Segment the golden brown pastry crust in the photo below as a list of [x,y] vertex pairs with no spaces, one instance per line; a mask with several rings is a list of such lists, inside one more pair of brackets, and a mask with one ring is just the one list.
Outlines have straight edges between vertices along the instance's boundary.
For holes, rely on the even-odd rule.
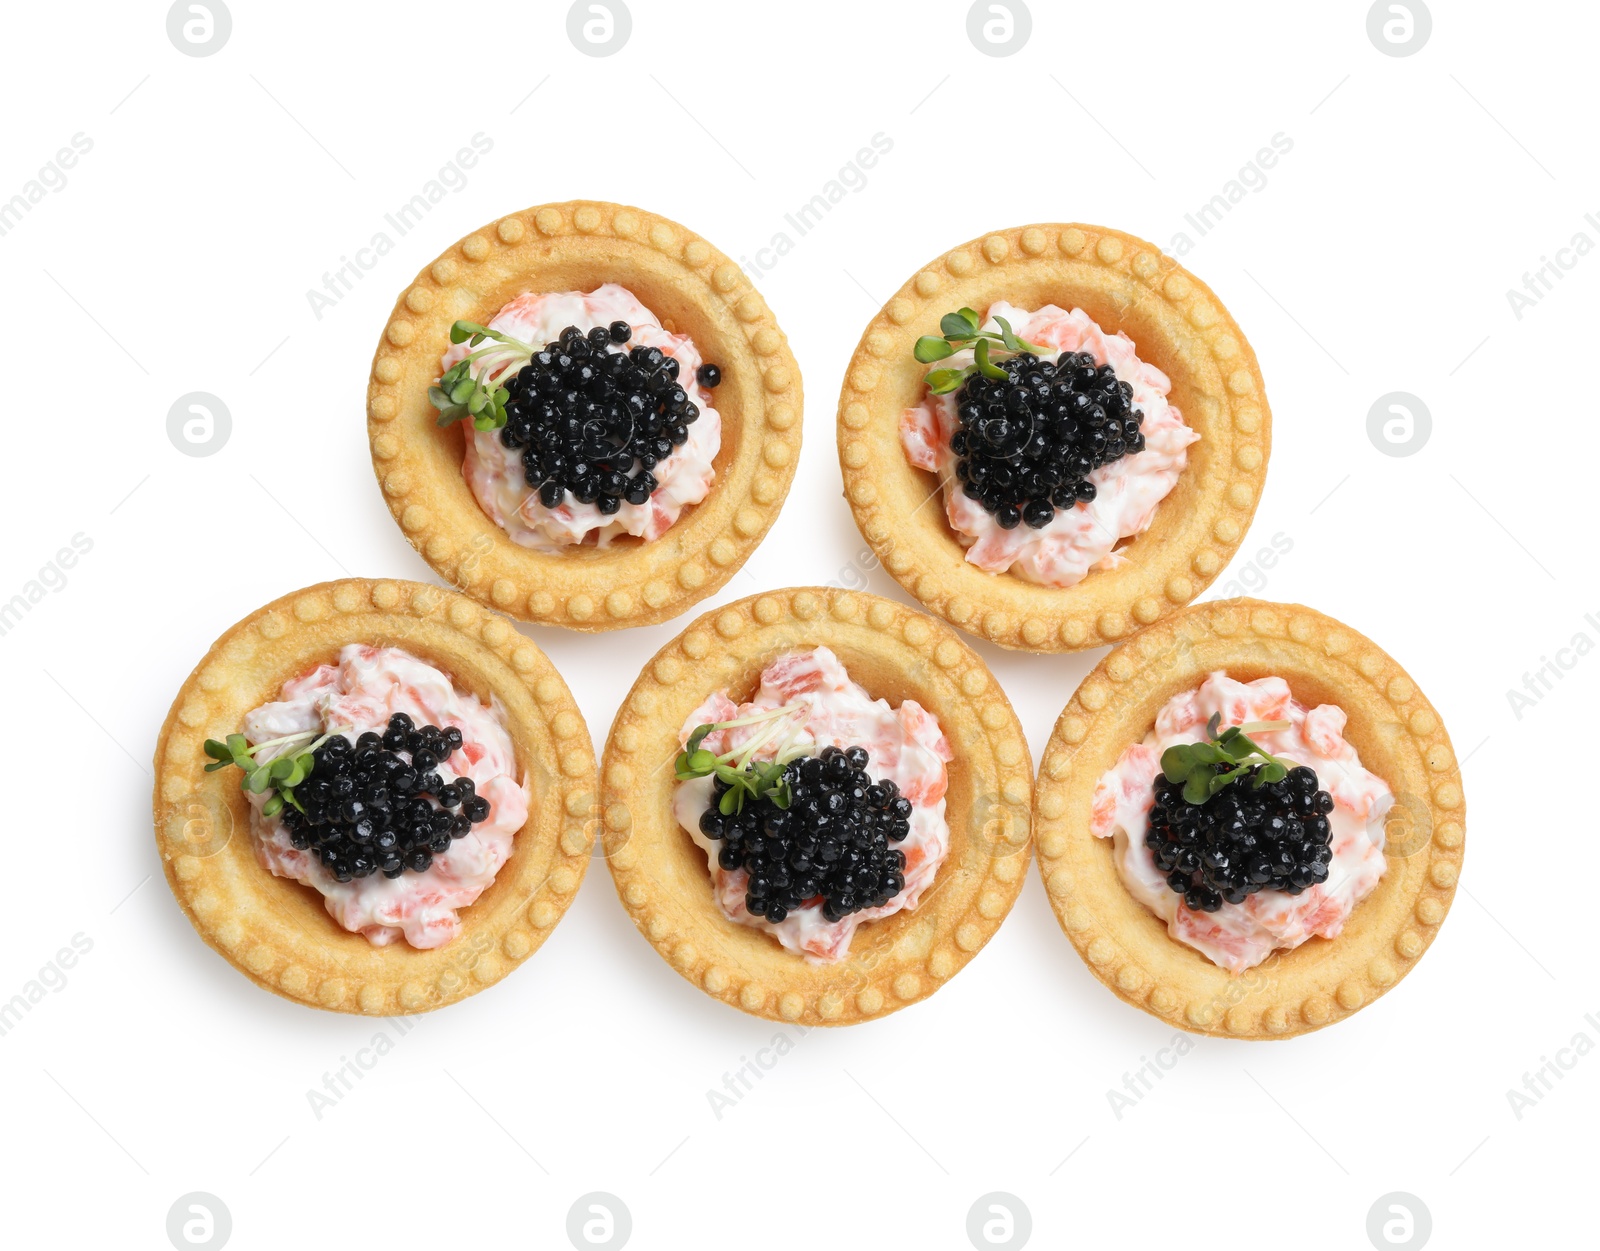
[[[719,251],[677,223],[640,209],[593,201],[571,201],[513,213],[467,236],[424,269],[398,299],[375,353],[367,394],[368,429],[374,468],[392,514],[408,539],[442,578],[480,602],[522,619],[591,632],[654,623],[674,617],[724,584],[757,546],[782,506],[799,456],[803,405],[800,372],[775,318],[739,268]],[[686,510],[665,534],[647,543],[624,537],[603,550],[587,543],[553,554],[518,545],[482,511],[462,473],[463,430],[438,428],[426,389],[438,377],[450,327],[458,318],[486,322],[509,300],[523,293],[590,289],[609,280],[628,287],[672,332],[690,334],[704,357],[723,368],[715,404],[724,424],[714,483],[705,501]]]
[[[224,633],[182,685],[156,746],[153,806],[156,838],[170,888],[203,939],[264,989],[314,1007],[378,1016],[431,1010],[457,1001],[501,979],[536,950],[570,904],[587,867],[594,835],[597,774],[589,735],[567,687],[542,651],[501,617],[456,594],[410,582],[351,579],[304,588],[263,607]],[[279,696],[283,683],[337,657],[340,647],[352,642],[398,646],[448,672],[458,687],[483,699],[497,695],[532,799],[527,823],[516,836],[511,857],[478,900],[461,911],[462,930],[448,945],[424,952],[401,941],[381,948],[337,925],[314,889],[271,874],[257,859],[237,770],[204,773],[203,741],[237,732],[245,713]]]
[[[1062,927],[1095,976],[1126,1001],[1185,1030],[1241,1038],[1280,1038],[1303,1033],[1347,1017],[1397,984],[1428,948],[1452,901],[1464,851],[1464,801],[1457,762],[1444,725],[1415,683],[1391,657],[1350,627],[1303,606],[1234,600],[1193,606],[1142,632],[1109,654],[1083,682],[1059,718],[1043,757],[1034,804],[1040,871]],[[1113,863],[1112,842],[1089,832],[1095,784],[1126,747],[1142,740],[1165,702],[1220,668],[1241,682],[1272,674],[1284,678],[1301,704],[1337,703],[1349,716],[1345,734],[1366,768],[1388,783],[1397,799],[1386,826],[1388,868],[1374,892],[1356,906],[1341,935],[1275,954],[1255,969],[1234,977],[1167,933],[1166,925],[1127,892]]]
[[[848,367],[838,410],[838,446],[846,493],[859,528],[889,572],[930,610],[957,626],[1008,648],[1039,652],[1071,651],[1102,646],[1163,618],[1198,595],[1227,564],[1255,513],[1270,451],[1270,412],[1255,355],[1235,322],[1211,290],[1153,245],[1117,230],[1079,224],[1041,224],[1000,231],[957,247],[920,269],[869,324]],[[999,298],[1024,307],[1080,307],[1107,332],[1126,331],[1143,361],[1163,369],[1173,383],[1170,398],[1201,439],[1188,449],[1188,466],[1146,532],[1122,545],[1127,562],[1115,570],[1096,569],[1072,588],[1049,588],[1006,574],[990,574],[969,563],[945,515],[937,476],[910,466],[899,443],[899,417],[923,399],[926,367],[913,359],[916,338],[938,332],[939,317],[964,305],[982,311]]]
[[[948,628],[891,600],[822,587],[772,591],[711,611],[693,623],[647,665],[617,715],[606,747],[603,766],[604,847],[621,899],[638,928],[674,969],[708,994],[752,1014],[788,1023],[842,1025],[887,1014],[929,995],[961,968],[995,932],[1018,895],[1028,860],[1032,757],[1006,696],[981,660]],[[727,920],[713,898],[706,856],[674,819],[671,808],[679,729],[709,693],[726,688],[734,699],[749,699],[766,664],[785,651],[822,644],[831,648],[868,693],[896,705],[913,698],[937,717],[954,753],[946,796],[951,852],[916,909],[862,925],[845,960],[814,966],[757,929]]]

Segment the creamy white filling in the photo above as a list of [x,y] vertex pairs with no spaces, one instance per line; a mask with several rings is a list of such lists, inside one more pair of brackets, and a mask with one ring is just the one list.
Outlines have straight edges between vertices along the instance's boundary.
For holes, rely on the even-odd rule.
[[[487,325],[540,350],[570,325],[584,331],[620,320],[628,323],[634,332],[624,348],[655,347],[679,361],[679,382],[701,413],[688,427],[688,439],[652,470],[659,485],[643,505],[624,502],[616,514],[604,515],[594,503],[580,504],[569,491],[555,509],[546,508],[525,476],[521,451],[506,447],[498,430],[479,431],[466,424],[463,474],[484,512],[519,544],[545,551],[557,551],[591,538],[602,547],[624,534],[650,541],[665,532],[689,505],[703,501],[714,478],[713,462],[720,449],[721,418],[696,376],[703,359],[691,338],[665,330],[655,316],[627,288],[608,282],[590,292],[526,293],[507,303]],[[447,369],[472,351],[469,344],[457,344],[444,354],[440,368]]]
[[[830,923],[818,902],[795,909],[778,924],[750,914],[745,904],[748,874],[744,869],[724,870],[717,860],[720,845],[701,834],[699,820],[711,801],[711,778],[679,783],[674,796],[674,816],[707,855],[715,898],[727,919],[763,930],[813,964],[833,963],[848,955],[852,937],[860,924],[915,908],[948,854],[951,839],[945,818],[946,764],[954,757],[936,718],[911,699],[892,709],[886,701],[872,699],[827,646],[780,655],[763,670],[760,687],[751,701],[736,706],[723,691],[712,695],[685,721],[680,742],[701,724],[718,723],[798,703],[792,722],[798,732],[795,743],[816,748],[861,746],[869,753],[868,774],[876,780],[892,780],[912,806],[909,836],[894,845],[906,855],[905,887],[881,907],[861,910]],[[720,754],[750,741],[770,727],[759,723],[710,734],[702,746]],[[778,748],[775,740],[756,752],[754,759],[771,759]]]
[[[266,795],[250,795],[252,836],[260,862],[275,875],[300,882],[322,893],[328,913],[345,929],[363,934],[375,946],[387,946],[402,937],[417,949],[443,946],[460,931],[458,909],[473,903],[490,884],[511,853],[514,836],[526,822],[530,799],[528,784],[518,782],[514,748],[497,701],[487,706],[470,694],[460,694],[442,671],[400,649],[351,644],[341,650],[338,666],[324,665],[283,685],[280,700],[262,705],[244,716],[242,733],[253,744],[304,731],[324,732],[343,727],[350,742],[366,731],[383,732],[394,712],[406,713],[417,724],[460,729],[464,744],[437,767],[445,782],[466,776],[491,807],[490,816],[434,858],[428,870],[391,879],[379,874],[340,883],[314,852],[295,849],[280,818],[261,815]],[[270,760],[283,748],[265,750],[258,759]]]
[[[1242,684],[1218,670],[1196,689],[1175,696],[1162,708],[1144,741],[1128,748],[1098,782],[1093,802],[1092,833],[1114,839],[1114,857],[1119,876],[1129,892],[1168,925],[1168,933],[1234,974],[1258,965],[1276,950],[1293,949],[1312,937],[1335,938],[1358,903],[1372,892],[1384,872],[1384,819],[1395,799],[1387,783],[1363,767],[1353,746],[1342,737],[1347,715],[1337,705],[1325,704],[1308,710],[1294,699],[1285,680],[1274,676]],[[1289,721],[1288,730],[1250,735],[1265,751],[1316,771],[1320,788],[1329,792],[1336,806],[1330,815],[1332,858],[1327,881],[1294,895],[1278,891],[1258,891],[1241,904],[1224,903],[1216,913],[1192,912],[1167,883],[1144,840],[1162,753],[1174,744],[1200,741],[1214,712],[1224,727],[1255,722]]]
[[[1063,354],[1090,352],[1097,365],[1108,364],[1133,390],[1132,405],[1143,413],[1144,450],[1095,469],[1088,478],[1096,487],[1096,499],[1057,512],[1049,524],[1036,530],[1023,523],[1009,530],[1000,527],[994,516],[967,495],[955,472],[957,460],[949,441],[959,427],[957,393],[927,396],[901,417],[900,432],[903,450],[911,464],[940,476],[947,517],[970,562],[990,573],[1010,572],[1026,580],[1054,587],[1072,586],[1083,579],[1092,568],[1112,568],[1126,560],[1116,550],[1119,543],[1148,529],[1160,502],[1171,492],[1187,463],[1187,447],[1200,437],[1166,399],[1172,384],[1162,371],[1138,358],[1133,341],[1122,333],[1107,335],[1084,311],[1047,305],[1031,313],[1000,300],[989,308],[984,329],[999,331],[995,317],[1004,317],[1020,338],[1049,350],[1039,358],[1054,362]],[[940,367],[961,368],[973,361],[971,348],[942,361]]]

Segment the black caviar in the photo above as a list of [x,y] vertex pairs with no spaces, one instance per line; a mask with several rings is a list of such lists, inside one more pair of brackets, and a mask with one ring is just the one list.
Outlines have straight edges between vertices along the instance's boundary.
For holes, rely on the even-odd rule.
[[701,833],[720,843],[719,863],[724,870],[746,869],[749,874],[746,903],[751,914],[778,923],[794,910],[820,901],[824,917],[831,923],[854,911],[884,905],[904,888],[905,853],[888,845],[908,836],[913,807],[891,780],[873,781],[867,773],[868,752],[855,748],[826,747],[819,755],[789,762],[784,771],[792,796],[788,809],[779,808],[768,798],[747,802],[740,811],[724,816],[717,805],[727,786],[719,779],[714,782],[712,802],[700,819]]
[[1055,364],[1028,353],[1020,353],[995,366],[1007,374],[1004,380],[973,373],[956,396],[959,428],[951,437],[951,449],[957,457],[956,473],[967,493],[1009,530],[1023,521],[1035,529],[1048,525],[1057,511],[1094,498],[1097,490],[1087,477],[1096,468],[1144,449],[1143,413],[1132,406],[1132,385],[1117,379],[1111,365],[1097,365],[1088,353],[1063,354]]
[[[1307,766],[1293,767],[1282,780],[1255,787],[1254,776],[1270,765],[1244,766],[1238,779],[1201,804],[1193,805],[1183,799],[1183,785],[1158,774],[1145,842],[1170,886],[1192,911],[1216,912],[1224,902],[1238,904],[1260,890],[1275,890],[1294,895],[1327,880],[1332,853],[1329,814],[1334,809],[1331,794],[1319,788],[1317,774]],[[1233,768],[1228,764],[1211,766],[1215,773]]]
[[390,878],[429,869],[432,859],[490,815],[490,803],[476,794],[473,781],[464,776],[446,784],[436,768],[463,743],[458,727],[416,726],[408,715],[396,712],[381,735],[371,731],[361,734],[353,745],[343,734],[330,738],[314,752],[315,767],[293,791],[303,810],[285,804],[280,815],[295,848],[314,851],[339,882],[381,873]]
[[580,504],[594,503],[602,514],[615,514],[624,502],[642,506],[659,484],[652,471],[688,439],[688,428],[701,412],[679,380],[679,362],[656,347],[621,348],[633,335],[628,323],[619,321],[583,332],[570,325],[502,384],[508,393],[501,438],[506,448],[521,450],[526,480],[546,508],[557,508],[568,491]]

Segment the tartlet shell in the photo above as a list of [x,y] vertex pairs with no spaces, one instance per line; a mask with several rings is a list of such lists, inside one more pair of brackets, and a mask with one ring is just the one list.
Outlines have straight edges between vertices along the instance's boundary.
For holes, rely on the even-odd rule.
[[[958,627],[1007,648],[1038,652],[1074,651],[1110,644],[1186,605],[1218,575],[1239,545],[1258,505],[1270,450],[1270,412],[1257,359],[1238,326],[1209,288],[1152,244],[1113,229],[1079,224],[1040,224],[999,231],[960,245],[921,268],[868,324],[846,372],[838,409],[838,449],[847,497],[860,530],[890,574],[931,611]],[[944,514],[940,485],[934,475],[910,466],[899,443],[899,417],[922,399],[927,369],[912,358],[913,344],[922,334],[937,334],[940,316],[965,305],[982,312],[1000,297],[1027,308],[1049,303],[1084,309],[1107,333],[1124,329],[1135,342],[1140,358],[1161,368],[1174,383],[1170,398],[1202,439],[1188,448],[1189,465],[1159,508],[1151,528],[1122,547],[1128,562],[1115,570],[1095,570],[1072,588],[1045,588],[1009,574],[989,574],[969,563]]]
[[[258,986],[312,1007],[376,1016],[421,1012],[448,1005],[500,980],[538,948],[569,906],[588,865],[595,831],[596,765],[587,729],[569,690],[544,653],[503,618],[454,593],[412,582],[349,579],[307,587],[268,604],[225,632],[184,682],[162,728],[155,750],[153,812],[157,844],[169,887],[202,938]],[[238,731],[244,713],[278,696],[284,682],[336,658],[340,647],[351,642],[398,646],[448,672],[459,688],[484,699],[497,695],[532,798],[529,817],[492,886],[461,913],[462,931],[442,948],[422,952],[401,941],[380,949],[334,922],[316,890],[273,875],[257,861],[237,769],[205,773],[204,741]]]
[[[1257,1039],[1292,1037],[1343,1019],[1383,995],[1411,970],[1431,943],[1453,900],[1463,856],[1465,808],[1458,763],[1441,718],[1400,665],[1362,634],[1310,608],[1245,599],[1193,605],[1113,650],[1081,684],[1057,721],[1041,762],[1034,811],[1041,877],[1064,931],[1095,976],[1123,1000],[1184,1030],[1220,1036]],[[1285,679],[1302,704],[1337,703],[1349,716],[1345,734],[1366,768],[1388,782],[1397,800],[1386,827],[1388,868],[1374,891],[1356,907],[1341,934],[1332,940],[1315,938],[1235,977],[1166,933],[1166,925],[1130,895],[1117,875],[1110,842],[1089,832],[1095,784],[1126,747],[1143,739],[1165,701],[1219,669],[1242,681],[1275,674]]]
[[[463,238],[421,271],[399,298],[379,340],[367,388],[368,431],[374,469],[391,513],[411,544],[446,582],[488,606],[525,620],[594,632],[671,619],[722,586],[740,567],[774,522],[790,485],[800,451],[803,399],[799,368],[773,315],[737,265],[686,227],[644,210],[593,200],[537,206],[502,218]],[[427,395],[456,319],[486,322],[511,298],[528,291],[588,290],[607,280],[626,286],[670,329],[692,336],[705,359],[722,366],[722,382],[713,394],[723,423],[716,478],[705,501],[686,510],[665,534],[647,544],[624,538],[603,551],[588,543],[552,555],[519,546],[482,511],[462,473],[463,430],[439,428]]]
[[[1031,756],[1010,702],[982,661],[952,630],[914,610],[876,596],[822,588],[798,588],[756,595],[703,615],[647,664],[618,713],[607,743],[602,768],[603,844],[619,895],[638,929],[675,970],[706,993],[755,1016],[809,1025],[843,1025],[885,1015],[929,995],[961,969],[997,930],[1020,890],[1030,853]],[[735,699],[749,698],[765,665],[783,651],[822,644],[834,649],[857,683],[894,705],[913,697],[937,717],[953,750],[946,807],[952,838],[950,853],[916,909],[861,926],[844,961],[814,966],[758,930],[726,920],[713,898],[705,854],[673,819],[671,807],[679,729],[708,694],[725,687]]]

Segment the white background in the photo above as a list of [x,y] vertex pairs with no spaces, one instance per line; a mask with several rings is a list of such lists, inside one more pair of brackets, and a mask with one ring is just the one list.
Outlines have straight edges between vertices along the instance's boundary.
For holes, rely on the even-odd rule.
[[[1423,1200],[1441,1248],[1593,1238],[1592,1167],[1600,1056],[1585,1056],[1518,1119],[1506,1094],[1580,1032],[1600,1044],[1600,990],[1592,971],[1595,826],[1586,757],[1600,658],[1585,658],[1519,717],[1506,693],[1580,631],[1600,641],[1593,541],[1595,402],[1589,385],[1600,256],[1586,255],[1519,318],[1505,294],[1580,231],[1599,244],[1589,6],[1436,4],[1427,46],[1395,58],[1368,41],[1365,3],[1034,5],[1032,39],[1012,57],[981,56],[966,36],[966,5],[634,3],[631,40],[613,57],[580,56],[566,36],[565,4],[351,5],[234,2],[231,39],[211,57],[179,55],[158,3],[13,6],[5,19],[3,201],[81,131],[94,147],[0,242],[10,386],[0,601],[20,592],[76,533],[94,546],[0,643],[14,723],[0,1001],[20,991],[79,933],[94,947],[0,1042],[0,1161],[7,1245],[166,1247],[167,1210],[186,1191],[212,1193],[232,1212],[232,1246],[564,1246],[568,1208],[584,1192],[607,1191],[631,1211],[634,1246],[967,1246],[967,1212],[979,1195],[1002,1190],[1031,1211],[1033,1245],[1232,1245],[1268,1235],[1306,1247],[1365,1247],[1368,1208],[1392,1190]],[[1214,587],[1314,605],[1366,632],[1406,665],[1441,711],[1465,766],[1471,833],[1461,892],[1435,945],[1404,984],[1345,1023],[1290,1042],[1203,1041],[1120,1120],[1106,1095],[1174,1034],[1100,987],[1062,936],[1035,873],[990,946],[933,999],[874,1024],[807,1035],[720,1121],[706,1094],[780,1030],[706,997],[670,970],[628,922],[599,859],[565,920],[534,959],[497,987],[418,1023],[348,1097],[316,1120],[305,1093],[388,1024],[310,1010],[260,991],[199,941],[163,884],[148,817],[153,740],[178,685],[219,632],[274,596],[343,574],[432,579],[386,512],[370,468],[361,403],[371,354],[395,294],[447,243],[515,208],[577,196],[639,204],[681,221],[738,259],[762,245],[879,131],[894,148],[758,285],[790,336],[807,388],[806,447],[783,515],[741,575],[700,608],[780,584],[856,581],[862,544],[840,495],[833,408],[847,356],[879,303],[931,256],[987,230],[1034,221],[1102,222],[1173,247],[1226,302],[1259,354],[1276,420],[1272,469],[1249,542]],[[597,744],[635,673],[682,621],[594,637],[526,627],[575,689]],[[493,152],[320,320],[306,296],[479,130]],[[1039,752],[1072,688],[1103,653],[1033,658],[982,647]],[[190,390],[224,399],[233,435],[214,456],[181,456],[165,433],[168,407]],[[1368,440],[1368,408],[1391,390],[1420,396],[1434,419],[1426,447],[1397,459]],[[1184,223],[1280,131],[1293,149],[1203,238]],[[1245,567],[1280,532],[1293,549],[1258,582]],[[880,570],[869,588],[903,595]]]

